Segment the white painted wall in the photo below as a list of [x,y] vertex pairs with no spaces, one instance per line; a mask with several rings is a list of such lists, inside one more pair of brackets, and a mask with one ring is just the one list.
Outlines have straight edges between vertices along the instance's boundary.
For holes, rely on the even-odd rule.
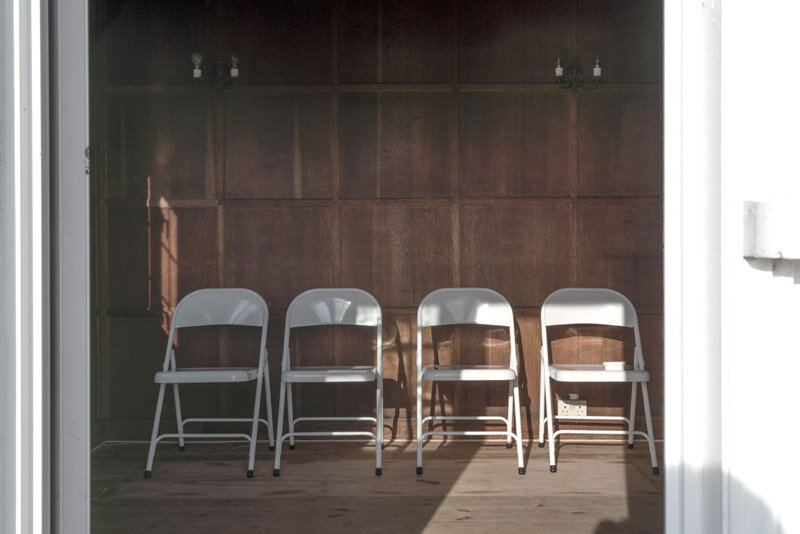
[[[722,198],[722,351],[727,389],[722,393],[725,410],[723,463],[728,482],[727,531],[733,533],[800,532],[800,512],[794,486],[800,471],[796,465],[798,383],[800,372],[800,261],[744,260],[743,255],[743,205],[745,200],[791,202],[800,213],[800,130],[800,100],[795,96],[800,87],[800,6],[794,2],[772,0],[758,3],[726,2],[722,10],[721,144]],[[800,226],[791,230],[796,245],[800,243]]]

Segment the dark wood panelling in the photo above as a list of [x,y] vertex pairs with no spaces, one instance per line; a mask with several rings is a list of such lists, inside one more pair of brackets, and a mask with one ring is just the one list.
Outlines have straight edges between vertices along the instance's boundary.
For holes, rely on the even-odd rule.
[[547,82],[553,80],[555,63],[558,56],[569,57],[575,53],[576,8],[574,3],[554,0],[532,2],[527,0],[481,0],[461,2],[459,6],[460,39],[459,58],[460,67],[459,78],[462,83],[533,82]]
[[456,80],[457,34],[457,19],[454,15],[455,0],[442,0],[435,2],[428,0],[407,0],[403,2],[384,2],[381,46],[381,56],[382,82],[391,83],[452,83]]
[[105,26],[97,29],[98,34],[95,38],[107,39],[108,53],[107,77],[109,84],[192,83],[192,66],[190,55],[198,49],[203,53],[209,37],[214,35],[212,10],[209,4],[186,0],[166,2],[158,0],[110,0],[96,3],[102,6],[105,17]]
[[163,208],[109,208],[108,291],[108,307],[116,313],[158,313],[163,309],[172,309],[179,299],[195,289],[217,286],[217,246],[216,213],[214,209]]
[[377,186],[378,182],[378,135],[379,127],[377,115],[378,105],[378,95],[374,93],[352,93],[339,96],[338,120],[339,156],[340,193],[341,198],[374,198],[378,196]]
[[577,261],[578,285],[588,287],[607,287],[619,291],[628,297],[636,307],[659,308],[663,306],[663,259],[662,216],[660,204],[633,205],[601,203],[586,201],[578,205],[578,256]]
[[347,206],[340,208],[341,228],[341,285],[359,287],[371,292],[384,307],[416,307],[425,295],[437,288],[452,285],[453,261],[451,255],[453,243],[452,213],[450,207],[404,206],[375,206],[371,207]]
[[461,233],[460,240],[461,254],[461,281],[463,286],[479,286],[492,288],[504,295],[512,305],[539,305],[548,294],[556,289],[570,285],[570,207],[566,200],[519,205],[469,204],[461,207]]
[[[207,3],[111,0],[94,26],[93,119],[93,180],[98,199],[97,268],[98,333],[94,412],[110,430],[99,439],[147,437],[155,400],[152,375],[162,362],[168,311],[185,294],[200,287],[250,287],[264,296],[272,313],[268,342],[274,409],[277,405],[285,308],[296,295],[311,287],[356,286],[373,293],[384,308],[385,434],[397,440],[414,437],[416,308],[427,292],[446,286],[487,286],[505,295],[516,309],[523,431],[536,438],[539,388],[539,305],[552,290],[571,285],[611,287],[622,291],[643,311],[642,332],[654,416],[663,415],[662,172],[661,2],[630,6],[609,2],[412,0],[334,2],[237,0]],[[496,332],[446,327],[424,334],[426,356],[479,363],[504,363],[509,341]],[[504,414],[508,393],[504,385],[446,383],[424,389],[424,411]],[[371,413],[375,386],[320,385],[297,390],[297,413],[351,415]],[[576,55],[587,70],[598,51],[605,75],[598,89],[573,97],[553,84],[553,63]],[[292,344],[310,363],[345,362],[362,338],[341,332],[297,337]],[[249,412],[253,393],[245,387],[186,388],[186,401],[215,414]],[[195,49],[204,55],[204,79],[212,72],[214,59],[239,56],[240,85],[221,94],[192,83],[189,56]],[[243,336],[227,333],[217,337],[181,338],[181,350],[196,351],[201,364],[216,356],[236,365],[248,346]],[[607,392],[602,388],[584,390],[595,413],[622,413],[629,387]],[[615,358],[623,340],[600,343],[581,337],[581,346],[600,359]],[[119,430],[130,422],[140,433]]]
[[452,93],[425,93],[347,94],[341,96],[339,129],[341,198],[449,198],[455,168],[453,161],[457,148],[453,124],[456,116],[455,101]]
[[215,5],[215,14],[218,20],[217,36],[210,56],[226,60],[232,53],[239,58],[240,83],[273,84],[287,83],[294,84],[308,84],[331,83],[333,79],[333,62],[332,8],[330,3],[313,0],[294,0],[290,2],[279,0],[229,0]]
[[348,84],[373,83],[379,81],[378,74],[378,51],[379,19],[380,3],[373,0],[354,0],[339,4],[337,22],[339,30],[338,67],[339,82]]
[[656,197],[661,195],[663,159],[663,132],[662,95],[660,86],[617,89],[600,89],[591,94],[583,95],[578,100],[578,193],[582,196],[633,196]]
[[461,196],[468,198],[536,196],[567,196],[574,178],[575,152],[570,149],[572,142],[570,114],[570,98],[567,92],[544,91],[540,92],[517,92],[465,93],[460,96],[460,174]]
[[[109,321],[109,334],[112,340],[108,355],[108,375],[102,377],[101,388],[109,390],[109,416],[113,418],[139,417],[152,419],[155,410],[158,387],[154,382],[154,374],[162,368],[168,332],[160,315],[149,317],[112,317]],[[170,400],[165,413],[175,417],[170,391],[168,396]],[[139,439],[147,439],[146,434]],[[185,399],[190,402],[195,399]]]
[[328,208],[309,207],[231,207],[224,210],[225,281],[227,286],[250,288],[261,294],[270,307],[286,307],[294,297],[306,289],[333,286],[336,260],[333,245],[333,210]]
[[604,83],[625,82],[660,82],[663,78],[663,5],[661,1],[627,2],[623,3],[612,0],[578,0],[578,24],[579,58],[585,70],[594,66],[594,58],[599,54]]
[[326,93],[318,94],[271,94],[235,93],[228,96],[225,101],[226,118],[225,157],[225,197],[234,199],[327,198],[331,197],[331,95]]
[[109,153],[108,197],[115,198],[157,199],[162,198],[204,198],[211,193],[209,186],[213,179],[215,160],[212,132],[210,121],[213,113],[213,100],[208,95],[195,93],[179,94],[151,93],[121,94],[110,107],[110,114],[115,115],[110,125],[119,125],[119,130],[110,131],[110,146],[119,148]]

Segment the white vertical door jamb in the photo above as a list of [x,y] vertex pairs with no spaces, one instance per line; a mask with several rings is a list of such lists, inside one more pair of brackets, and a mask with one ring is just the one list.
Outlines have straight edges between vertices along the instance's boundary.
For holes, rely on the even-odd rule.
[[52,147],[51,166],[53,188],[51,207],[52,302],[53,415],[53,448],[52,511],[54,532],[90,532],[89,491],[90,399],[89,393],[90,315],[90,207],[87,153],[88,143],[88,0],[51,1],[50,22],[50,89],[50,142]]
[[721,346],[721,296],[720,97],[720,7],[716,0],[678,0],[665,2],[665,138],[664,244],[665,248],[665,495],[666,531],[670,533],[723,532],[724,474],[722,463],[723,370]]

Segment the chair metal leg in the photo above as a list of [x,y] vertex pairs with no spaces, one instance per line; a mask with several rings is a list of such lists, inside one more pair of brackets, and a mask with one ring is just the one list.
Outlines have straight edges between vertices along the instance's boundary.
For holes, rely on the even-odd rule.
[[[287,418],[289,433],[291,434],[295,432],[295,423],[293,411],[293,388],[291,382],[287,382],[286,385],[287,390],[286,393],[287,398],[286,400],[287,406],[288,420]],[[295,440],[292,434],[289,439],[289,449],[294,451],[295,445]]]
[[634,445],[634,436],[633,432],[635,428],[636,403],[637,401],[637,383],[633,382],[631,385],[631,403],[630,410],[629,427],[628,448],[632,449]]
[[645,410],[647,431],[649,438],[649,446],[651,457],[651,462],[654,475],[655,474],[659,474],[659,470],[657,458],[654,441],[654,436],[652,420],[650,408],[649,397],[646,382],[641,382],[642,390],[642,398]]
[[510,449],[513,445],[511,436],[512,430],[512,421],[514,410],[514,397],[515,391],[513,382],[509,382],[508,399],[507,429],[506,448]]
[[380,476],[382,473],[382,458],[381,458],[383,443],[383,384],[382,377],[378,376],[376,380],[376,417],[377,421],[376,428],[376,475]]
[[272,410],[271,393],[269,373],[268,365],[264,365],[264,394],[266,401],[267,418],[268,426],[269,450],[272,451],[275,449],[275,445],[274,426]]
[[177,429],[179,436],[179,450],[182,451],[185,449],[185,445],[183,435],[183,421],[182,417],[178,384],[174,382],[173,387],[173,392],[176,415]]
[[555,473],[557,469],[555,455],[555,441],[553,437],[553,421],[552,396],[550,381],[548,378],[545,378],[545,397],[547,417],[547,426],[549,449],[550,471]]
[[157,436],[158,438],[158,433],[165,389],[165,384],[162,383],[159,388],[159,391],[152,432],[145,472],[144,474],[145,478],[150,478],[154,458]]
[[274,467],[273,476],[279,476],[280,468],[281,445],[283,441],[283,419],[287,384],[281,380],[279,399],[279,407],[277,425]]
[[542,364],[540,374],[539,401],[539,435],[538,444],[539,448],[544,447],[544,431],[545,409],[545,370]]
[[513,394],[515,413],[515,418],[518,465],[518,471],[520,475],[525,474],[525,467],[523,461],[522,441],[521,430],[521,419],[518,380],[514,380],[513,385]]
[[418,373],[417,382],[417,400],[416,418],[417,434],[417,465],[416,470],[417,474],[422,474],[422,406],[422,385],[421,374]]
[[251,435],[249,450],[249,457],[247,475],[248,478],[253,477],[254,471],[255,452],[258,433],[260,403],[263,378],[263,373],[259,373],[257,380],[252,424]]

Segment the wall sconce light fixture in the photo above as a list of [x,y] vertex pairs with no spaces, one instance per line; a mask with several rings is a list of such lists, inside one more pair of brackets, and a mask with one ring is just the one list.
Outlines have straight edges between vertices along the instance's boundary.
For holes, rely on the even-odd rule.
[[595,65],[592,70],[592,84],[584,83],[582,76],[582,69],[576,57],[572,58],[569,62],[566,68],[566,76],[565,73],[565,68],[561,66],[560,56],[558,57],[555,69],[555,74],[556,80],[560,87],[564,89],[570,89],[573,97],[576,97],[578,89],[589,90],[595,88],[602,77],[602,70],[599,63],[599,57],[597,55]]
[[[215,63],[215,71],[211,83],[217,91],[219,96],[222,96],[224,90],[230,85],[236,85],[239,76],[238,59],[235,55],[231,55],[229,65],[223,60],[217,60]],[[191,60],[193,67],[192,73],[195,80],[199,82],[202,78],[202,68],[203,56],[198,52],[194,52],[191,56]]]

